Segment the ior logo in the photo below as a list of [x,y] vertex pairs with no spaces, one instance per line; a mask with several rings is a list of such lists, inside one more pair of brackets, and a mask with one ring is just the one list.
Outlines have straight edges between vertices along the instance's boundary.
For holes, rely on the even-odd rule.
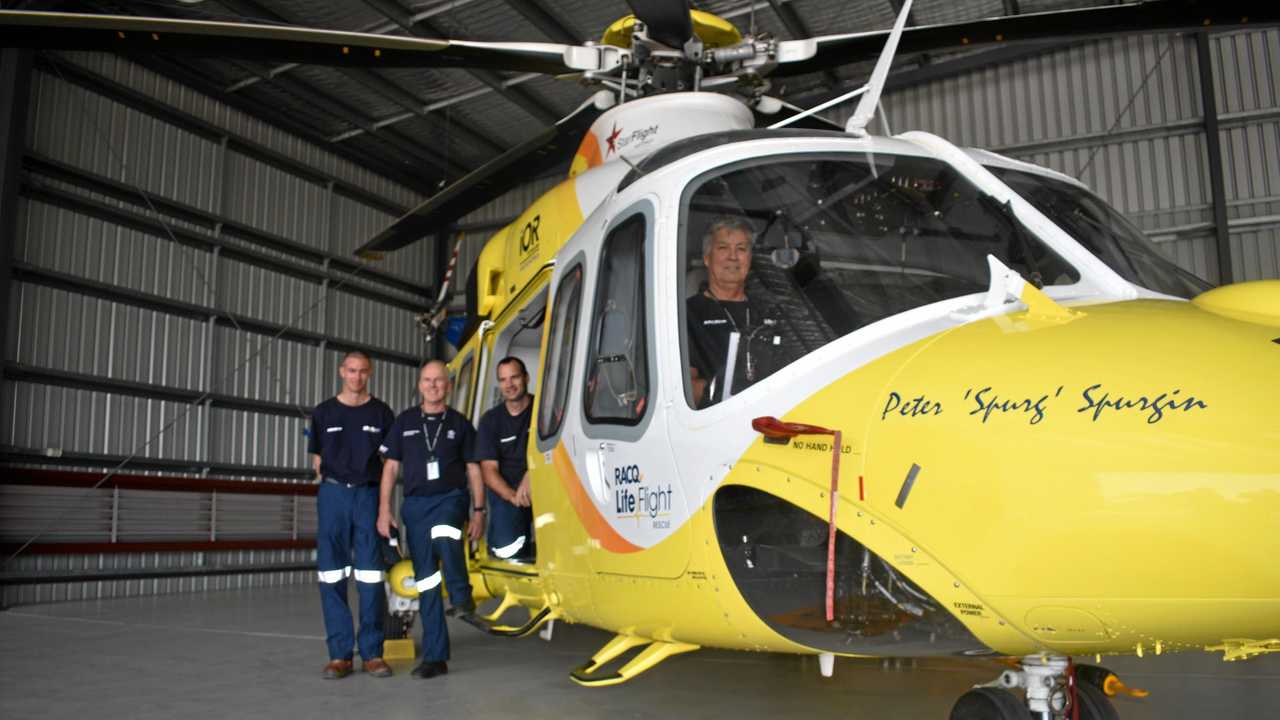
[[540,215],[536,215],[525,224],[521,231],[520,238],[520,245],[521,255],[528,255],[537,249],[540,241],[538,233],[540,222]]

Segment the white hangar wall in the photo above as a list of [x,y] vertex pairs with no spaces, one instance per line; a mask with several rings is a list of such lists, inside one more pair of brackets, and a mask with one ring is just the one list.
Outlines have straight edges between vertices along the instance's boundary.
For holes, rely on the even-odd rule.
[[[303,430],[311,406],[337,389],[336,367],[343,351],[359,347],[375,356],[374,392],[397,408],[412,403],[416,364],[425,351],[412,317],[426,306],[436,272],[426,243],[361,269],[350,252],[421,198],[415,192],[115,55],[37,54],[31,79],[20,195],[17,201],[7,322],[0,436],[7,478],[0,486],[0,541],[6,559],[33,537],[37,543],[4,566],[4,577],[27,577],[29,582],[2,584],[4,604],[314,581],[314,498],[297,492],[309,474]],[[129,482],[83,487],[130,455]],[[91,581],[36,583],[29,579],[61,573],[100,577]],[[118,544],[117,552],[98,552],[101,542]],[[199,484],[206,475],[233,481]]]

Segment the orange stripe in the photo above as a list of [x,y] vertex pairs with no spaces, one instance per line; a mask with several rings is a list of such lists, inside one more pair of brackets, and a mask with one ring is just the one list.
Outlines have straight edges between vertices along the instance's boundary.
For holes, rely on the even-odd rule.
[[590,536],[598,541],[604,549],[617,553],[628,553],[640,551],[644,549],[629,542],[616,531],[599,512],[591,498],[587,495],[567,453],[562,443],[558,443],[553,451],[553,464],[580,521]]

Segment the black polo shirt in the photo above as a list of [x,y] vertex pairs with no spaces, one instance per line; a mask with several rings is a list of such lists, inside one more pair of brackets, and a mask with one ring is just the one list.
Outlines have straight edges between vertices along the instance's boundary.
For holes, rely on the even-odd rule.
[[321,456],[321,474],[348,484],[377,484],[381,473],[381,461],[378,455],[379,447],[395,419],[392,410],[383,402],[371,396],[363,405],[351,406],[343,404],[335,397],[321,403],[312,411],[307,452]]
[[477,434],[475,460],[498,460],[500,476],[514,489],[518,487],[527,469],[527,447],[532,418],[533,399],[531,395],[529,405],[519,414],[513,417],[507,410],[505,401],[492,408],[482,416]]
[[[732,393],[736,395],[773,372],[778,366],[777,346],[782,343],[779,326],[773,312],[767,312],[749,298],[745,301],[719,301],[699,292],[686,300],[686,319],[689,343],[689,363],[709,385],[701,406],[705,407],[723,399],[724,373],[731,332],[737,331],[740,335],[735,363]],[[710,394],[713,377],[715,381],[714,395]],[[752,367],[748,369],[748,351]]]
[[[466,462],[471,459],[474,451],[475,430],[467,419],[452,408],[446,408],[444,413],[426,414],[419,405],[403,411],[395,420],[381,448],[385,457],[400,462],[405,496],[420,496],[438,494],[467,487]],[[438,477],[430,479],[428,464],[433,459],[438,465]]]

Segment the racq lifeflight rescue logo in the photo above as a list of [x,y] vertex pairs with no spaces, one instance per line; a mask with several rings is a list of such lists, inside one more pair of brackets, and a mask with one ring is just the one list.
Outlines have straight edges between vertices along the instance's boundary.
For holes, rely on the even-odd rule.
[[644,128],[632,131],[628,134],[623,135],[623,129],[618,127],[615,122],[611,133],[606,138],[607,147],[605,155],[607,157],[630,147],[635,148],[642,147],[654,141],[660,125],[655,124]]
[[614,467],[611,486],[613,491],[614,509],[614,517],[620,519],[635,519],[638,524],[646,517],[652,529],[669,529],[673,492],[672,484],[648,486],[638,465],[633,465]]

